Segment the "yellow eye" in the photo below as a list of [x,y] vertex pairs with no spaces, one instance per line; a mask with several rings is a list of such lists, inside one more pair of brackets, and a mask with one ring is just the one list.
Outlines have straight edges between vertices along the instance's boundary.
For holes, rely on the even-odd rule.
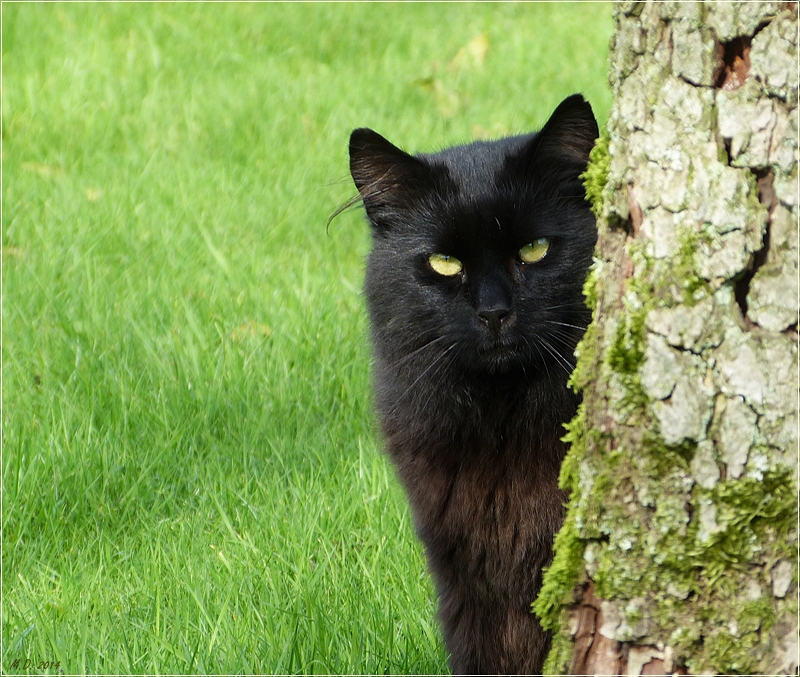
[[544,258],[548,251],[550,244],[549,239],[545,238],[539,238],[533,242],[522,247],[519,251],[520,260],[525,263],[535,263]]
[[432,254],[427,258],[432,269],[437,273],[444,276],[454,276],[461,272],[463,267],[462,263],[454,257],[440,254]]

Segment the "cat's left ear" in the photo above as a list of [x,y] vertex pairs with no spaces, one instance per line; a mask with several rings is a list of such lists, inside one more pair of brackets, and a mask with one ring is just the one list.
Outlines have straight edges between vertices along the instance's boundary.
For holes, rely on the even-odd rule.
[[590,104],[579,93],[565,98],[552,114],[547,122],[533,140],[531,149],[535,154],[537,160],[548,158],[574,163],[585,167],[588,162],[590,152],[599,134],[598,126]]
[[425,163],[396,147],[379,134],[370,129],[360,128],[352,132],[349,145],[351,174],[368,214],[375,225],[385,226],[399,213],[407,209],[409,205],[428,193],[432,180],[431,170]]

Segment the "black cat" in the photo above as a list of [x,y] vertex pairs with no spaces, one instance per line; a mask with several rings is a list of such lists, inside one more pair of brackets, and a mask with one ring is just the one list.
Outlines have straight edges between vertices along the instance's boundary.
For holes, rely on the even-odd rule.
[[373,247],[368,260],[365,288],[374,344],[376,403],[386,445],[408,494],[438,592],[440,621],[454,674],[539,673],[551,641],[530,609],[541,585],[542,568],[550,562],[553,536],[562,521],[565,498],[556,483],[565,448],[563,423],[572,418],[579,400],[565,384],[573,365],[573,350],[589,321],[581,291],[596,241],[595,223],[580,178],[599,130],[589,104],[578,94],[563,101],[539,133],[453,147],[434,154],[408,155],[370,129],[355,129],[350,138],[350,168],[372,228]]

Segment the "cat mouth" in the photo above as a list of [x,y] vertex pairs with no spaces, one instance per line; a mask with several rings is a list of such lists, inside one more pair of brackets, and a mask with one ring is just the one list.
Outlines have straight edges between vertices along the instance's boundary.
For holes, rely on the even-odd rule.
[[525,356],[525,352],[520,350],[520,348],[514,341],[498,339],[480,347],[477,351],[477,355],[480,371],[487,372],[491,374],[504,374],[513,371],[523,371],[528,361]]

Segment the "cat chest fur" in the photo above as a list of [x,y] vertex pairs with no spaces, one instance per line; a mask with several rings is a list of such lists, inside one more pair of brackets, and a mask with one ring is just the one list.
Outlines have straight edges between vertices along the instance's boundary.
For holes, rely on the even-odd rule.
[[[470,406],[460,411],[452,404],[444,408],[429,400],[430,416],[420,415],[402,422],[390,413],[381,418],[387,446],[412,505],[416,529],[423,543],[439,588],[464,585],[492,600],[530,605],[538,588],[538,574],[551,555],[552,535],[562,523],[564,494],[554,489],[565,448],[557,429],[541,428],[532,422],[557,416],[569,417],[575,406],[575,397],[565,390],[548,408],[561,409],[543,417],[527,399],[537,399],[522,392],[508,397],[521,398],[522,402],[511,402],[506,415],[469,413]],[[484,409],[499,409],[496,400]]]
[[[476,408],[475,394],[460,399],[471,404],[460,408],[444,396],[445,409],[438,409],[442,402],[429,402],[429,416],[420,415],[401,423],[391,408],[381,418],[388,448],[412,506],[416,528],[424,547],[439,599],[439,615],[454,674],[517,673],[536,674],[549,644],[549,635],[542,631],[530,607],[541,586],[542,569],[551,561],[552,536],[561,524],[566,497],[555,487],[564,446],[553,426],[528,425],[526,421],[546,422],[575,410],[575,397],[564,389],[542,412],[541,398],[529,393],[515,393],[504,408],[493,398]],[[507,408],[504,416],[496,412]]]

